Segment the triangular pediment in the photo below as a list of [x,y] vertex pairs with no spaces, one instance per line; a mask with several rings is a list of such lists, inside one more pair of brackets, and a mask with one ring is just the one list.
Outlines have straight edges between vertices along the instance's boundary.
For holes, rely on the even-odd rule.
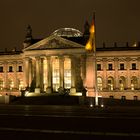
[[74,42],[67,39],[65,39],[61,37],[55,35],[51,35],[53,36],[50,36],[30,46],[24,49],[23,51],[38,50],[42,50],[57,49],[63,49],[78,48],[83,48],[84,46],[80,44]]

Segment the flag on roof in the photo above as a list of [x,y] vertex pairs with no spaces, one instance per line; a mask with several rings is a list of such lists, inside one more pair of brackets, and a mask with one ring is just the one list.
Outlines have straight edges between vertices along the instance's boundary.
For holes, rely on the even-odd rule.
[[86,44],[85,48],[86,50],[91,52],[95,52],[95,48],[96,50],[95,45],[95,21],[93,17],[92,22],[89,30],[90,34],[89,39]]

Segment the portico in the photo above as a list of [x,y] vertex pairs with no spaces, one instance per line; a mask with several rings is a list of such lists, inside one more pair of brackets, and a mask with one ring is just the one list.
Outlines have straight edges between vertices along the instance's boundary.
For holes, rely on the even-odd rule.
[[[35,93],[43,93],[50,94],[55,92],[59,92],[59,89],[63,90],[65,89],[69,89],[70,93],[70,95],[76,95],[77,88],[76,83],[78,83],[79,79],[81,80],[83,79],[77,77],[83,75],[81,69],[82,65],[79,66],[81,67],[76,67],[78,63],[83,64],[80,62],[84,59],[80,59],[85,55],[83,55],[85,52],[83,48],[84,46],[80,45],[76,43],[74,44],[70,42],[66,42],[66,40],[61,38],[61,37],[52,36],[48,38],[37,44],[24,49],[24,55],[25,61],[24,65],[25,71],[24,69],[25,81],[25,87],[33,88],[32,87],[32,83],[36,84],[35,85],[34,90]],[[73,49],[75,49],[75,51],[72,55]],[[84,85],[80,85],[81,89]],[[49,42],[46,41],[49,40]],[[61,47],[61,52],[60,50]]]

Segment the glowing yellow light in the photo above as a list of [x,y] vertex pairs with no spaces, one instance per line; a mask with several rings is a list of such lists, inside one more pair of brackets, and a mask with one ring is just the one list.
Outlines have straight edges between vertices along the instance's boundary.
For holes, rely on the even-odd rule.
[[72,96],[82,96],[82,93],[80,92],[75,92],[77,93],[73,93]]
[[101,103],[101,107],[104,107],[103,103],[102,105]]
[[93,107],[93,104],[90,104],[90,107]]
[[27,90],[25,93],[25,96],[28,96],[29,92]]
[[94,53],[95,49],[95,30],[94,21],[93,19],[91,26],[89,30],[90,34],[89,39],[85,47],[86,50],[89,51],[93,51]]
[[133,47],[137,47],[137,42],[136,42],[131,46]]
[[87,43],[85,48],[86,50],[91,51],[92,50],[92,46],[89,40],[88,43]]
[[27,91],[25,93],[25,97],[30,97],[37,96],[41,96],[41,94],[40,93],[36,93]]
[[90,33],[94,33],[95,32],[95,28],[93,23],[90,28]]

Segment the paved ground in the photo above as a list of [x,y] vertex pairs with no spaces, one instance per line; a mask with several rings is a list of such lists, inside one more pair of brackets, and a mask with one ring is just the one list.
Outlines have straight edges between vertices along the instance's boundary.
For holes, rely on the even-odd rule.
[[8,138],[17,139],[52,139],[50,140],[57,139],[67,139],[65,140],[73,139],[77,139],[81,140],[83,139],[87,140],[94,139],[123,139],[140,139],[140,107],[118,107],[96,108],[92,108],[88,106],[75,106],[41,105],[0,105],[0,134],[1,138],[10,139]]

